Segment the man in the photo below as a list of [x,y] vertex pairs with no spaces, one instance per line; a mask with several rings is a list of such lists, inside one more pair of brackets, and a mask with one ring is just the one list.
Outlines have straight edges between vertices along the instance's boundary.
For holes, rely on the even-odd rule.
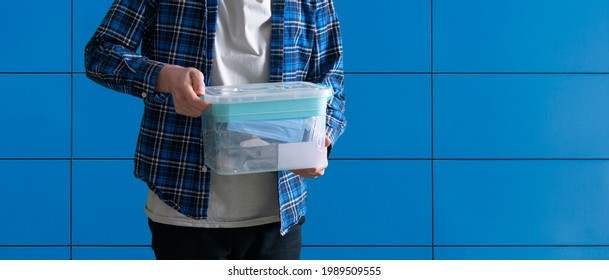
[[[146,207],[152,238],[152,247],[158,259],[299,259],[301,243],[301,228],[306,210],[306,191],[305,178],[315,178],[324,174],[325,166],[309,169],[229,176],[213,173],[204,164],[200,115],[211,106],[200,98],[206,85],[224,85],[263,82],[307,81],[332,85],[334,93],[327,106],[326,134],[328,151],[345,128],[344,108],[342,50],[339,27],[332,0],[116,0],[85,49],[85,64],[88,77],[101,85],[142,98],[145,106],[135,157],[135,176],[147,183],[150,188]],[[141,42],[141,55],[135,53]]]

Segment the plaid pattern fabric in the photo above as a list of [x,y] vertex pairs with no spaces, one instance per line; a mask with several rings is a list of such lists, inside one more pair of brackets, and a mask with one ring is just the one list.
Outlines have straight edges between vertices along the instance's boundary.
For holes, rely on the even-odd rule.
[[[154,92],[157,74],[165,64],[173,64],[200,69],[204,73],[206,85],[210,82],[217,14],[218,0],[116,0],[84,50],[87,77],[104,86],[144,99],[145,107],[135,155],[135,176],[146,182],[157,195],[170,206],[187,216],[197,219],[206,219],[209,200],[210,173],[204,162],[200,118],[187,117],[175,113],[173,101],[169,93]],[[307,81],[332,85],[335,93],[328,103],[326,132],[333,145],[345,128],[344,108],[342,50],[338,21],[331,0],[273,0],[272,5],[272,15],[270,81]],[[281,221],[281,233],[285,234],[306,212],[306,184],[304,178],[287,171],[280,171],[278,184]],[[141,43],[141,55],[135,54]]]

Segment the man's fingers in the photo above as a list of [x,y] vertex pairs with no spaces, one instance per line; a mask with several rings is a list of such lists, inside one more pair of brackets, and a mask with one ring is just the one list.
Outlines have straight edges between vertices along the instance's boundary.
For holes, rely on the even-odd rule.
[[194,117],[198,117],[201,116],[203,110],[208,109],[211,105],[203,100],[200,96],[204,95],[205,87],[204,80],[204,76],[202,72],[195,68],[185,68],[179,67],[170,72],[172,75],[170,91],[173,97],[175,110],[178,114]]
[[191,87],[188,91],[188,95],[190,96],[189,103],[193,106],[195,110],[203,111],[209,107],[209,103],[206,102],[199,97],[204,95],[205,90],[204,77],[201,71],[194,68],[189,68],[189,76],[191,83]]
[[316,178],[320,176],[323,176],[325,172],[325,167],[323,168],[310,168],[306,169],[292,170],[293,173],[307,178]]
[[198,96],[194,96],[190,101],[189,103],[197,110],[202,111],[209,108],[211,105],[207,102],[202,99]]
[[192,84],[192,88],[195,93],[195,95],[200,96],[204,95],[205,89],[204,78],[203,74],[199,70],[193,69],[189,72],[189,73]]
[[181,94],[174,94],[174,106],[177,113],[188,116],[193,117],[198,117],[201,115],[202,111],[210,107],[210,104],[206,102],[199,97],[191,90],[187,90]]

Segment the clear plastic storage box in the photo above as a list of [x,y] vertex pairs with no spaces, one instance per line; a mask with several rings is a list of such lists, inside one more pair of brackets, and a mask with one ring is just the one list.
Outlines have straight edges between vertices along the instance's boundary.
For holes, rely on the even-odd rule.
[[290,82],[286,83],[271,83],[207,87],[203,99],[212,104],[212,108],[203,112],[203,138],[206,165],[216,172],[225,175],[308,168],[322,166],[327,163],[325,143],[325,120],[327,99],[332,95],[332,87],[305,82]]

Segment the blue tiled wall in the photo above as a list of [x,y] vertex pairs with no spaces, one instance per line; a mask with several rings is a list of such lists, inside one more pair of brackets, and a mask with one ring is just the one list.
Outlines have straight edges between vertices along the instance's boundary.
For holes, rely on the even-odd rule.
[[[310,182],[309,210],[304,229],[303,259],[609,259],[609,138],[609,3],[605,0],[488,0],[387,0],[381,5],[362,0],[335,0],[344,36],[348,129],[333,151],[326,175]],[[6,197],[0,205],[0,259],[153,259],[144,208],[146,186],[133,177],[133,155],[142,109],[141,100],[100,87],[84,77],[83,48],[113,0],[44,0],[7,2],[0,11],[0,35],[6,39],[0,46],[0,81],[2,85],[0,109],[0,190]]]

